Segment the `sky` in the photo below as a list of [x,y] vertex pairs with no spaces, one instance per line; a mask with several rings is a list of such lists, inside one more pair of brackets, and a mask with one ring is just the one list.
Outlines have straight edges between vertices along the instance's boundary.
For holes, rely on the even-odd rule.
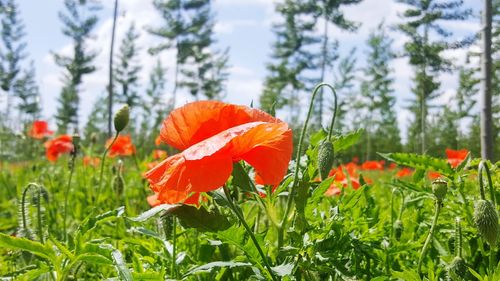
[[[277,0],[214,0],[213,9],[216,18],[215,33],[217,48],[222,49],[229,47],[229,76],[227,84],[225,101],[233,103],[248,105],[252,102],[257,103],[267,71],[265,65],[270,61],[271,47],[274,37],[270,27],[280,19],[273,9]],[[43,117],[55,125],[53,116],[57,107],[57,101],[62,85],[63,70],[54,63],[53,53],[70,54],[72,48],[70,40],[62,34],[62,24],[57,14],[64,9],[63,0],[18,0],[22,18],[26,26],[29,60],[33,60],[37,72],[36,76],[40,89],[43,106]],[[133,22],[141,33],[137,43],[140,48],[140,62],[143,69],[140,74],[140,83],[146,86],[150,71],[158,58],[167,68],[167,86],[166,99],[172,87],[174,52],[168,51],[154,57],[147,53],[147,48],[161,42],[154,36],[147,33],[147,28],[161,25],[162,21],[151,0],[119,0],[119,14],[117,23],[115,53],[119,47],[123,34]],[[362,23],[357,33],[350,33],[331,28],[330,33],[331,37],[339,40],[341,57],[347,55],[352,48],[356,47],[357,68],[363,67],[366,51],[366,40],[369,34],[383,20],[388,27],[401,21],[399,16],[406,7],[392,0],[365,0],[359,4],[342,8],[347,18]],[[82,86],[80,110],[80,122],[84,123],[96,99],[104,94],[108,80],[109,45],[111,33],[114,0],[102,0],[102,8],[98,13],[99,21],[91,39],[88,43],[88,49],[99,52],[95,62],[98,70],[84,77]],[[411,98],[412,70],[405,57],[391,61],[390,66],[394,71],[394,94],[397,99],[398,122],[404,136],[405,129],[411,120],[409,112],[404,109],[408,99]],[[444,23],[443,26],[453,31],[457,38],[479,31],[478,6],[479,0],[465,0],[465,6],[473,8],[476,16],[466,22]],[[455,73],[440,75],[442,96],[435,103],[444,105],[457,89],[458,77]],[[390,31],[389,34],[394,41],[393,48],[400,52],[406,39],[400,32]],[[444,54],[459,64],[464,60],[466,50],[448,52]],[[177,106],[193,100],[187,93],[181,93],[177,98]],[[286,118],[285,112],[278,112],[278,117]],[[326,82],[332,82],[333,77],[327,77]]]

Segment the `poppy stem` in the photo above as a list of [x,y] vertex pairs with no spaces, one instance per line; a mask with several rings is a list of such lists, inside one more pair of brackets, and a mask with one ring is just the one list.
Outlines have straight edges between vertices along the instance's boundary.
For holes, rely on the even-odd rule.
[[63,220],[63,224],[64,234],[63,232],[64,241],[66,241],[68,229],[67,231],[67,216],[68,202],[71,183],[74,172],[75,165],[75,161],[76,157],[72,156],[70,161],[70,172],[68,181],[66,187],[64,197],[64,209]]
[[[299,175],[300,162],[302,154],[302,147],[304,139],[307,129],[308,123],[312,113],[315,98],[319,91],[323,87],[328,87],[332,92],[334,96],[334,110],[329,129],[328,136],[328,140],[330,140],[332,134],[336,116],[337,110],[337,95],[335,89],[329,84],[324,82],[319,84],[314,88],[313,93],[311,98],[307,115],[306,119],[302,128],[297,149],[297,153],[295,163],[295,167],[294,178],[292,186],[289,194],[287,200],[286,208],[280,225],[278,228],[279,232],[277,236],[282,238],[288,222],[288,217],[292,207],[293,201],[296,191],[298,185]],[[278,249],[281,248],[283,239],[278,239]]]
[[421,270],[423,262],[424,259],[427,253],[428,248],[433,237],[438,220],[442,205],[441,199],[440,201],[436,199],[435,202],[435,211],[434,216],[431,227],[428,234],[423,246],[419,259],[417,268],[417,272],[419,276],[422,276],[422,272]]
[[268,262],[267,258],[259,244],[253,232],[249,226],[244,219],[242,211],[233,203],[233,200],[228,189],[226,185],[223,185],[223,189],[229,206],[236,215],[246,230],[260,255],[264,263],[264,264],[272,279],[272,280],[277,281],[277,279],[272,270],[271,267]]
[[119,135],[119,131],[118,133],[117,131],[112,141],[108,147],[106,148],[101,157],[101,165],[100,170],[99,183],[95,201],[99,201],[101,189],[102,189],[103,175],[104,166],[105,158],[110,148],[115,142]]
[[489,187],[490,195],[491,199],[490,199],[494,206],[496,207],[495,193],[489,168],[486,161],[482,160],[479,165],[478,170],[478,178],[481,196],[482,199],[485,200],[484,182],[483,179],[483,171],[486,173]]

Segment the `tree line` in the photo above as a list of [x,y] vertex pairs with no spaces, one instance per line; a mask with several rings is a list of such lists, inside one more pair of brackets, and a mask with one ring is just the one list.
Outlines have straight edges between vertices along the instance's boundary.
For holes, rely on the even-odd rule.
[[[343,11],[345,7],[357,5],[363,0],[282,0],[274,6],[279,19],[272,27],[274,39],[259,104],[262,109],[272,113],[283,112],[293,127],[299,127],[304,118],[303,103],[310,97],[313,87],[322,80],[333,84],[340,99],[335,130],[344,132],[364,127],[362,141],[342,156],[346,162],[355,156],[364,159],[377,159],[376,152],[407,151],[442,156],[445,148],[467,148],[476,156],[480,156],[480,115],[478,109],[481,77],[481,48],[470,48],[481,43],[480,31],[458,39],[443,23],[447,21],[462,21],[479,20],[472,10],[465,8],[462,0],[394,0],[406,6],[397,25],[388,25],[382,21],[365,39],[365,44],[344,55],[338,49],[343,45],[331,30],[356,33],[363,23],[347,18]],[[129,129],[139,143],[146,143],[168,112],[173,109],[180,91],[187,92],[196,99],[224,99],[226,94],[225,83],[228,78],[229,48],[218,50],[214,33],[215,18],[212,0],[152,0],[153,6],[162,19],[156,25],[141,29],[133,23],[128,27],[112,58],[110,83],[102,87],[112,92],[98,97],[85,124],[80,124],[79,113],[83,77],[97,70],[96,61],[98,51],[90,48],[89,43],[98,23],[99,2],[87,0],[64,0],[64,9],[59,12],[63,35],[71,40],[72,54],[53,54],[54,60],[61,70],[62,85],[57,101],[58,107],[55,115],[58,131],[62,133],[83,130],[84,139],[106,138],[107,119],[112,114],[106,104],[126,103],[134,109],[134,120]],[[8,128],[8,120],[16,119],[27,125],[41,116],[40,93],[35,78],[35,69],[26,50],[27,43],[24,24],[16,0],[0,0],[1,29],[0,62],[0,85],[5,94],[6,106],[1,119],[2,131]],[[492,0],[491,84],[493,121],[492,126],[493,144],[498,144],[500,139],[500,83],[499,79],[500,51],[500,0]],[[404,102],[411,115],[410,120],[402,120],[395,108],[396,97],[409,94],[395,91],[395,70],[391,66],[391,61],[405,57],[412,68],[410,99]],[[323,128],[332,112],[334,101],[327,91],[319,93],[314,109],[313,129]],[[445,105],[436,104],[435,100],[444,94],[439,76],[445,73],[455,73],[460,84]],[[139,52],[143,47],[158,60],[151,70],[142,69]],[[458,63],[446,57],[444,52],[458,49],[468,50],[465,64]],[[140,36],[154,36],[160,40],[157,46],[138,46]],[[176,52],[172,69],[166,69],[162,56],[167,49]],[[391,35],[395,33],[403,34],[405,41],[402,49],[396,50]],[[138,77],[142,71],[150,71],[148,81],[142,83]],[[402,121],[408,124],[403,140],[398,123]],[[360,68],[359,52],[365,52],[366,58]],[[496,159],[500,154],[500,145],[494,145]]]

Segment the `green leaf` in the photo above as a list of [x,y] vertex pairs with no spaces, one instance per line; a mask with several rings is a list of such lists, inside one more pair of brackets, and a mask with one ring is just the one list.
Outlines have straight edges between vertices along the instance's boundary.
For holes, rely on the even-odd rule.
[[120,217],[124,212],[124,207],[122,206],[114,210],[106,212],[97,216],[89,215],[82,223],[79,227],[77,231],[78,235],[82,236],[87,232],[91,230],[100,222],[111,218]]
[[352,146],[356,144],[362,135],[364,131],[363,129],[359,129],[357,130],[349,133],[345,135],[338,136],[333,142],[334,148],[334,152],[337,153],[341,151],[345,150]]
[[290,264],[284,264],[272,267],[271,269],[279,276],[281,277],[290,276],[292,273],[294,267],[293,263],[288,263]]
[[425,155],[421,155],[409,153],[388,153],[384,154],[382,153],[378,153],[383,157],[388,160],[396,163],[402,165],[410,167],[417,169],[422,169],[424,170],[431,169],[444,175],[448,177],[452,177],[454,171],[446,160],[432,157]]
[[195,228],[200,231],[215,232],[222,230],[228,229],[231,225],[227,218],[214,209],[215,210],[208,211],[203,207],[198,208],[188,205],[182,205],[175,208],[170,209],[169,212],[174,215],[178,218],[181,225],[186,228]]
[[123,257],[122,253],[118,250],[114,250],[111,255],[116,268],[122,280],[128,281],[132,281],[134,280],[131,273],[123,259]]
[[243,191],[249,192],[253,192],[252,185],[251,187],[250,179],[247,173],[243,167],[239,162],[235,162],[233,165],[232,177],[232,184],[238,187]]
[[423,169],[416,169],[412,177],[413,181],[414,182],[418,182],[422,180],[424,178],[425,174],[425,170]]
[[47,259],[53,263],[57,262],[56,261],[56,257],[55,253],[51,247],[25,238],[14,237],[1,233],[0,234],[0,247],[27,251],[33,254],[43,258]]
[[76,261],[77,260],[83,261],[90,264],[94,264],[103,265],[101,264],[108,265],[112,265],[113,263],[110,259],[102,255],[98,254],[89,253],[85,253],[76,257]]
[[164,274],[165,276],[164,272],[154,272],[148,271],[150,272],[144,272],[140,273],[132,272],[133,280],[142,281],[149,281],[147,280],[156,281],[164,281],[165,279]]
[[216,261],[218,262],[214,262],[208,263],[204,265],[198,266],[191,269],[183,275],[184,278],[191,275],[202,272],[210,272],[212,269],[224,267],[232,268],[237,267],[247,267],[252,266],[251,263],[240,262],[224,261]]
[[393,272],[392,275],[393,278],[398,278],[399,280],[412,281],[421,281],[421,279],[417,273],[413,271],[405,271],[403,272]]
[[161,212],[170,210],[171,209],[181,205],[175,205],[163,204],[154,207],[144,212],[138,216],[133,218],[128,218],[129,220],[137,222],[143,222],[147,220]]

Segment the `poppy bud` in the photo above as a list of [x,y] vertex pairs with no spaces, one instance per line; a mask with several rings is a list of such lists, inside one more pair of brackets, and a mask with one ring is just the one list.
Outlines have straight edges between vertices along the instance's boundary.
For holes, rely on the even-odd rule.
[[498,222],[498,216],[497,212],[495,208],[491,202],[486,200],[478,200],[475,206],[474,213],[474,221],[479,232],[483,237],[491,246],[495,246],[497,239],[499,227]]
[[399,219],[395,221],[393,227],[395,239],[399,241],[400,238],[404,229],[401,219],[400,221]]
[[121,132],[127,125],[129,121],[129,107],[128,105],[124,105],[122,108],[117,111],[114,117],[114,126],[117,133]]
[[320,174],[321,180],[325,180],[327,178],[330,171],[333,165],[334,158],[334,154],[333,145],[330,141],[323,141],[320,145],[318,151],[318,169]]
[[468,274],[468,269],[466,263],[464,259],[458,256],[456,256],[449,265],[447,269],[448,270],[448,274],[451,280],[456,281],[461,280],[465,280],[467,272]]
[[442,202],[446,195],[447,191],[447,183],[446,181],[441,179],[438,179],[432,182],[432,191],[436,198],[438,202]]

